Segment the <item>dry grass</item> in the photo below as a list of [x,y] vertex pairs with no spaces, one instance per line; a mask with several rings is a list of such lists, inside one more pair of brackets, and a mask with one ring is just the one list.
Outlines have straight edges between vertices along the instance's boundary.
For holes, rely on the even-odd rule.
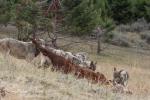
[[[99,55],[95,55],[95,44],[92,49],[88,46],[90,45],[85,43],[83,44],[82,44],[71,47],[72,48],[67,50],[75,52],[80,51],[85,51],[85,50],[89,53],[90,59],[94,59],[94,60],[98,61],[98,65],[97,70],[105,74],[107,78],[112,79],[112,71],[114,66],[118,68],[122,68],[126,69],[129,73],[130,74],[130,78],[128,87],[133,91],[133,95],[126,95],[118,93],[112,93],[112,92],[109,87],[97,85],[90,84],[87,80],[83,79],[76,79],[74,76],[70,75],[64,75],[58,72],[51,72],[50,69],[42,70],[44,69],[39,69],[31,64],[23,60],[19,60],[14,58],[10,56],[6,57],[6,56],[0,54],[0,86],[4,86],[8,90],[22,97],[22,99],[14,99],[17,100],[121,100],[138,100],[148,100],[150,97],[150,70],[149,66],[150,64],[150,53],[149,51],[137,50],[130,49],[111,46],[112,45],[106,45],[109,47]],[[89,48],[87,49],[84,48]]]
[[[51,72],[50,69],[45,70],[39,69],[23,60],[18,60],[10,56],[11,57],[4,57],[2,54],[0,57],[1,61],[0,66],[0,85],[6,87],[6,90],[11,91],[10,95],[11,94],[18,95],[22,97],[22,100],[69,100],[80,100],[78,99],[85,100],[91,100],[100,98],[105,99],[109,98],[106,96],[108,95],[112,96],[115,94],[109,94],[108,90],[103,87],[97,85],[93,85],[87,82],[89,81],[82,79],[83,80],[78,80],[74,77],[71,75],[64,75],[58,72]],[[21,99],[17,99],[15,100],[19,100]],[[8,100],[10,99],[5,99]]]
[[[86,42],[83,42],[82,44],[74,46],[74,45],[69,48],[68,50],[70,50],[74,52],[84,51],[88,52],[89,55],[92,60],[98,61],[98,66],[97,71],[99,71],[103,73],[110,79],[112,79],[112,72],[114,67],[116,67],[120,69],[124,69],[128,71],[130,75],[129,86],[128,86],[135,94],[140,95],[146,95],[150,94],[150,56],[150,51],[137,48],[126,48],[115,46],[110,45],[106,44],[103,44],[103,48],[105,48],[105,50],[101,52],[101,54],[100,55],[96,55],[96,44],[91,42],[90,44]],[[91,47],[92,45],[92,49]]]
[[[132,92],[133,90],[133,95],[126,95],[118,93],[112,93],[109,87],[97,85],[90,84],[87,80],[84,79],[80,80],[71,75],[65,75],[58,72],[51,72],[50,69],[42,70],[44,69],[39,69],[35,66],[23,60],[19,60],[14,58],[10,56],[7,57],[1,54],[0,55],[0,87],[4,86],[9,91],[11,91],[6,99],[5,97],[4,100],[148,100],[150,97],[150,51],[142,50],[139,49],[123,48],[106,44],[102,44],[105,49],[100,55],[96,55],[96,42],[88,42],[83,39],[83,40],[76,38],[68,38],[65,40],[58,41],[58,43],[62,45],[67,43],[69,40],[76,41],[81,41],[81,44],[75,44],[65,48],[64,49],[68,51],[77,52],[83,51],[88,53],[90,58],[91,59],[98,62],[97,71],[104,73],[108,79],[112,79],[112,75],[113,67],[116,67],[120,69],[124,69],[128,71],[130,76],[128,87]],[[8,35],[2,34],[0,32],[0,38],[8,37]],[[9,96],[12,99],[8,99]]]

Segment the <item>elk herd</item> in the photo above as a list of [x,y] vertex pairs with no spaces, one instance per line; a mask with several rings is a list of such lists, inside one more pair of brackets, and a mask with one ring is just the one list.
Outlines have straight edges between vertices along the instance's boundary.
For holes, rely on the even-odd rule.
[[7,55],[8,54],[17,58],[21,59],[25,59],[28,61],[30,61],[39,56],[40,62],[39,67],[45,66],[49,66],[51,63],[52,65],[51,71],[61,71],[66,74],[68,73],[72,73],[79,78],[85,78],[92,81],[94,83],[113,84],[113,86],[117,86],[117,84],[119,84],[125,87],[126,87],[129,77],[129,75],[127,71],[123,70],[116,71],[118,70],[115,68],[114,67],[113,75],[113,79],[112,81],[108,80],[107,79],[102,73],[98,72],[96,72],[96,67],[97,62],[93,61],[90,61],[88,57],[88,54],[84,52],[81,52],[74,54],[71,52],[66,52],[62,50],[56,49],[46,45],[45,41],[42,39],[30,39],[33,41],[29,42],[25,42],[10,38],[3,38],[5,39],[0,39],[0,52],[1,52]]

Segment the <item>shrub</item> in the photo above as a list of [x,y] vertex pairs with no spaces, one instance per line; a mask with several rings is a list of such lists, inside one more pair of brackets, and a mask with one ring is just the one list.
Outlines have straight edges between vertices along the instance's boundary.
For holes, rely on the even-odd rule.
[[117,30],[121,32],[139,32],[137,33],[145,31],[150,29],[150,24],[146,22],[147,21],[143,18],[141,19],[139,19],[135,22],[131,24],[125,24],[127,25],[122,24],[117,27]]
[[130,47],[130,44],[128,39],[126,39],[128,38],[122,35],[117,35],[116,37],[115,35],[112,41],[112,45],[113,44],[120,46],[126,47]]
[[149,45],[150,43],[150,32],[145,32],[147,33],[142,33],[141,35],[141,39],[145,40]]
[[129,31],[134,32],[141,32],[149,29],[149,25],[143,17],[142,19],[140,19],[135,22],[131,24],[130,28],[131,30]]
[[[108,35],[107,39],[105,39],[105,42],[107,42],[114,45],[125,47],[130,47],[131,45],[130,41],[129,40],[124,34],[120,33],[116,33],[112,32],[112,33]],[[106,38],[106,37],[105,36],[105,38]]]
[[114,33],[112,32],[108,32],[110,33],[104,34],[103,39],[104,42],[108,42],[112,40],[114,37]]

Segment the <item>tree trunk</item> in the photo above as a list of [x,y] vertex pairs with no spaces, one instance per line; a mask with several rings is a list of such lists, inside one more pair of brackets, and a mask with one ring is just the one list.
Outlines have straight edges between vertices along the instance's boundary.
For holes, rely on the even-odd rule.
[[33,28],[32,35],[35,40],[36,37],[37,25],[34,25]]
[[102,30],[99,26],[97,29],[97,54],[100,54],[101,50],[101,42]]
[[18,40],[21,40],[22,42],[22,33],[23,35],[22,31],[22,27],[18,27],[18,37],[17,35]]
[[20,40],[20,30],[18,29],[17,39]]
[[101,37],[99,35],[97,38],[97,54],[100,54],[101,50]]
[[53,23],[52,27],[53,25],[53,30],[52,30],[54,37],[52,39],[52,44],[54,48],[58,49],[57,40],[57,23],[58,25],[57,20],[57,15],[58,14],[54,13]]

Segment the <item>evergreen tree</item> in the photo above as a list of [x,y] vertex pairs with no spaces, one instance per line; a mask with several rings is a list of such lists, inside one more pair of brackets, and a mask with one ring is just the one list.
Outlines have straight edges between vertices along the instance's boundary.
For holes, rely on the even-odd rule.
[[144,18],[148,21],[150,21],[150,1],[148,0],[132,0],[134,1],[131,0],[130,2],[132,5],[132,10],[131,8],[132,13],[133,17],[132,15],[132,20],[136,21],[136,20],[140,18]]
[[113,19],[116,23],[117,24],[123,23],[127,23],[131,21],[132,17],[132,14],[130,8],[131,10],[131,2],[130,4],[129,0],[108,0],[111,12],[110,10],[110,12]]
[[67,30],[68,30],[75,35],[79,35],[90,34],[92,30],[94,30],[95,27],[100,26],[104,26],[106,22],[106,21],[110,19],[107,15],[107,9],[108,7],[107,0],[100,0],[102,1],[96,0],[63,0],[64,13],[65,19],[65,25],[67,26]]

